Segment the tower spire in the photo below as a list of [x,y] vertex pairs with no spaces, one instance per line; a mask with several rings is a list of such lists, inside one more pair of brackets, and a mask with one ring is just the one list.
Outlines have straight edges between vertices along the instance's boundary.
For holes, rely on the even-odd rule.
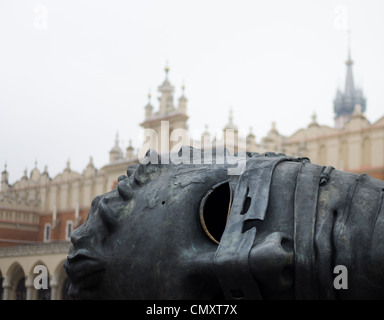
[[346,62],[345,62],[347,69],[345,81],[345,90],[343,94],[339,89],[336,93],[336,96],[334,100],[334,110],[336,115],[335,120],[335,126],[340,129],[344,127],[344,124],[348,121],[350,117],[353,113],[356,105],[357,104],[361,105],[362,112],[365,112],[366,106],[366,98],[364,97],[362,89],[355,86],[352,67],[354,63],[351,56],[351,33],[350,29],[347,30],[348,42],[348,58]]
[[348,40],[348,61],[352,61],[351,58],[351,30],[349,29],[347,30]]
[[168,60],[165,67],[165,69],[166,77],[161,86],[158,87],[158,91],[162,94],[161,95],[159,99],[160,102],[159,115],[163,115],[168,114],[174,111],[175,107],[174,108],[173,98],[174,88],[171,84],[168,79],[168,74],[170,69],[168,65]]
[[7,171],[7,163],[5,162],[4,166],[4,170],[1,174],[1,180],[0,189],[1,191],[5,191],[9,188],[8,181],[9,175]]
[[353,100],[354,98],[354,93],[355,89],[354,84],[353,73],[352,71],[353,61],[351,57],[350,35],[350,30],[348,30],[348,60],[346,61],[347,71],[345,86],[345,95],[347,100]]
[[229,110],[228,122],[224,129],[224,130],[227,129],[232,129],[237,130],[237,126],[234,124],[233,117],[233,107],[231,106]]
[[109,153],[110,155],[110,162],[113,162],[122,159],[122,151],[120,147],[119,146],[119,134],[117,130],[115,138],[115,144],[112,149],[111,149]]

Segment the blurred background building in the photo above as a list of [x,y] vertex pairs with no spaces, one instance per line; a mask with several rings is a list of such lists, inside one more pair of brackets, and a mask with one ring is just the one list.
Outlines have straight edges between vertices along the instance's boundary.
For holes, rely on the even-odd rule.
[[[9,184],[9,173],[6,166],[1,174],[0,207],[0,299],[67,299],[68,280],[62,266],[69,250],[71,233],[85,222],[93,198],[114,188],[120,175],[125,174],[127,167],[138,162],[138,154],[141,148],[133,148],[131,141],[125,150],[120,146],[118,133],[113,145],[109,152],[109,162],[99,169],[95,168],[92,158],[82,172],[73,172],[69,159],[63,172],[51,178],[47,168],[42,172],[36,167],[29,172],[25,171],[23,176],[13,184]],[[384,179],[384,116],[372,123],[366,119],[367,100],[361,88],[355,85],[352,70],[353,62],[349,51],[346,63],[345,87],[336,91],[333,106],[335,117],[334,127],[319,124],[314,113],[306,128],[298,128],[296,132],[290,136],[280,135],[275,122],[264,137],[257,140],[251,129],[246,136],[239,136],[238,127],[242,124],[235,124],[234,115],[235,110],[230,111],[227,124],[223,125],[223,136],[212,135],[207,128],[199,141],[188,140],[188,124],[187,102],[184,85],[176,106],[174,102],[174,87],[168,78],[169,68],[165,68],[165,79],[159,87],[159,107],[156,112],[149,93],[147,104],[144,108],[144,120],[140,125],[150,133],[158,133],[158,137],[150,137],[148,147],[159,150],[160,143],[168,143],[170,150],[177,143],[168,138],[176,128],[187,136],[181,138],[199,148],[225,147],[235,152],[244,150],[262,153],[267,151],[282,152],[288,155],[309,157],[312,163],[332,166],[338,169],[360,174],[366,173],[378,179]],[[45,290],[34,290],[33,280],[36,275],[33,271],[36,265],[45,265],[49,272],[49,288]],[[167,122],[167,135],[162,135],[161,126],[163,120]],[[227,130],[233,135],[228,141],[224,134]],[[295,125],[295,114],[291,118],[286,120]]]

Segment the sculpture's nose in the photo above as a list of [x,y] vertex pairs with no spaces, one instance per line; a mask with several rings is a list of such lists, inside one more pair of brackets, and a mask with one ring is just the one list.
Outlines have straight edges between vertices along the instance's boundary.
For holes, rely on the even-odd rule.
[[84,229],[86,228],[83,228],[84,224],[82,226],[74,230],[71,236],[71,240],[72,244],[76,247],[80,245],[86,238],[85,230]]
[[272,292],[282,292],[293,286],[294,277],[293,259],[293,242],[290,237],[280,232],[275,232],[268,235],[264,240],[264,241],[252,248],[250,255],[251,269],[253,274],[257,279],[258,283],[269,288]]
[[[93,232],[92,230],[98,227],[97,219],[94,218],[95,214],[96,214],[99,203],[102,198],[102,194],[93,199],[89,213],[86,222],[83,224],[78,228],[74,230],[71,236],[71,241],[74,246],[78,246],[82,245],[83,242],[87,242],[92,234],[98,232]],[[94,221],[89,221],[92,220]]]

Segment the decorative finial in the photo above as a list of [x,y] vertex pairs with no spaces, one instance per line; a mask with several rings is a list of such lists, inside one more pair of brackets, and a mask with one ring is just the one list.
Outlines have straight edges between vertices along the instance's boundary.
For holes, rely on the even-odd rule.
[[248,139],[253,139],[254,140],[255,139],[255,135],[253,133],[253,129],[251,125],[249,128],[249,132],[247,136]]
[[184,96],[185,90],[185,83],[184,80],[181,87],[182,89],[182,96]]
[[67,164],[67,168],[69,171],[70,167],[70,159],[69,157],[66,163]]
[[228,122],[224,128],[224,130],[229,129],[237,131],[238,130],[236,125],[234,124],[233,119],[233,107],[231,106],[229,110],[229,115],[228,120],[229,118]]
[[166,73],[166,80],[168,80],[168,74],[170,69],[168,65],[168,61],[167,59],[166,64],[165,69],[164,69]]
[[90,155],[88,166],[87,164],[87,168],[93,169],[94,167],[93,161],[93,157],[91,156]]
[[119,134],[117,131],[115,139],[115,146],[118,146],[119,144]]
[[148,92],[148,96],[147,94],[148,98],[148,104],[150,104],[151,96],[151,92],[149,88]]
[[233,109],[231,105],[229,112],[229,124],[233,124]]
[[24,177],[27,177],[27,166],[24,171]]
[[4,167],[4,171],[7,171],[7,163],[5,161]]
[[35,170],[37,167],[37,161],[36,159],[34,165],[35,163]]
[[317,121],[317,116],[315,111],[312,116],[311,116],[313,124],[314,123],[318,122]]

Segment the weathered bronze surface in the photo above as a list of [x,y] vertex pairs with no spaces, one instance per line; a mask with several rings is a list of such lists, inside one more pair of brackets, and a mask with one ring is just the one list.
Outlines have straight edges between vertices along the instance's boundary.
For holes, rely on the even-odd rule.
[[[240,157],[214,153],[211,160],[201,151],[202,163],[189,163],[189,154],[200,154],[200,150],[182,148],[178,154],[183,163],[160,163],[160,157],[154,152],[148,153],[146,160],[152,163],[129,166],[126,176],[121,176],[115,189],[94,199],[86,222],[72,234],[72,244],[64,267],[71,281],[69,292],[76,299],[209,299],[216,298],[239,299],[384,299],[384,182],[365,175],[357,175],[312,164],[305,158],[297,158],[271,153],[262,154],[246,153],[244,161],[234,161]],[[347,288],[338,289],[335,285],[334,267],[339,265],[347,267]],[[246,164],[240,174],[228,174],[228,169],[242,164]]]

